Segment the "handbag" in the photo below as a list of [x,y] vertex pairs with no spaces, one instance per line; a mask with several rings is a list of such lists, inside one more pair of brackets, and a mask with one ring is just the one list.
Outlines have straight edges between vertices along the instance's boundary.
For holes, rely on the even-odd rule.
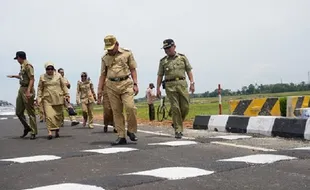
[[70,116],[76,116],[77,114],[75,110],[71,104],[71,103],[66,100],[64,101],[66,101],[66,105],[68,113]]

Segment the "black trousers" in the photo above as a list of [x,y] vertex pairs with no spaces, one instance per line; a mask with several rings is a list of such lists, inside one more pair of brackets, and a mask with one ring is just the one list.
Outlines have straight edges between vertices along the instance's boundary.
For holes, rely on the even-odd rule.
[[156,120],[155,119],[155,111],[154,104],[148,104],[149,108],[149,117],[150,121]]

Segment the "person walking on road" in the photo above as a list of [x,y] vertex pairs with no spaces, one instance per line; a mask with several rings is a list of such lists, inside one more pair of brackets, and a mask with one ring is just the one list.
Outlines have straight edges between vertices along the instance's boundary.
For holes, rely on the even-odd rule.
[[52,131],[56,132],[55,133],[55,138],[59,138],[59,129],[63,124],[63,117],[64,101],[69,101],[70,103],[70,98],[67,86],[62,76],[58,73],[55,70],[54,64],[51,62],[46,62],[45,67],[46,73],[41,75],[38,86],[37,98],[38,104],[42,104],[45,115],[46,123],[48,131],[48,140],[52,139]]
[[[137,66],[136,62],[132,53],[130,50],[119,47],[119,43],[114,35],[109,35],[104,38],[105,48],[103,48],[107,51],[102,58],[101,70],[101,74],[99,79],[98,88],[98,100],[101,101],[102,93],[103,86],[107,85],[106,86],[113,113],[114,120],[116,129],[118,134],[118,137],[115,142],[112,143],[112,145],[116,145],[127,144],[126,135],[130,138],[131,141],[137,141],[138,139],[135,134],[137,131],[137,124],[136,111],[137,109],[134,103],[134,96],[138,94],[139,90],[137,80],[137,74],[136,70]],[[126,134],[125,125],[125,117],[123,113],[124,106],[126,111],[127,117],[128,129]]]
[[156,97],[156,94],[154,90],[154,84],[152,83],[150,83],[149,86],[146,91],[146,97],[149,109],[149,120],[151,121],[155,120],[155,114],[154,101]]
[[[19,119],[24,127],[24,130],[23,135],[19,137],[24,138],[31,131],[31,135],[30,139],[32,140],[36,139],[36,135],[38,134],[36,119],[35,109],[34,104],[35,97],[34,80],[34,69],[33,67],[27,59],[26,54],[24,51],[17,51],[14,59],[17,60],[20,65],[20,73],[17,75],[9,75],[6,77],[11,78],[15,78],[19,79],[20,86],[19,88],[17,97],[16,102],[16,114]],[[27,123],[26,118],[24,113],[25,109],[27,112],[29,117],[30,125]]]
[[[70,115],[69,109],[70,107],[70,102],[65,102],[64,106],[65,106],[67,113],[68,111],[69,118],[71,122],[71,126],[74,126],[79,124],[80,122],[76,120],[76,118],[74,115]],[[58,72],[64,79],[66,85],[69,90],[71,86],[71,85],[68,80],[64,75],[64,70],[63,68],[59,68],[58,71]]]
[[[160,61],[158,69],[157,86],[157,96],[160,97],[161,93],[160,87],[163,81],[164,83],[166,93],[171,105],[171,111],[173,123],[173,126],[175,130],[175,138],[179,139],[182,138],[183,128],[183,123],[189,111],[189,93],[187,89],[188,85],[186,79],[186,75],[187,73],[190,83],[189,91],[193,93],[195,90],[193,75],[192,71],[192,67],[187,58],[184,54],[178,53],[176,51],[176,46],[173,39],[167,39],[163,41],[163,48],[166,54]],[[165,77],[164,82],[163,77]]]
[[86,72],[82,72],[81,75],[81,79],[77,84],[76,101],[77,104],[81,104],[82,105],[83,119],[84,119],[83,123],[83,127],[85,127],[88,120],[88,127],[92,129],[93,129],[93,108],[94,104],[97,100],[93,85],[93,84],[88,76]]

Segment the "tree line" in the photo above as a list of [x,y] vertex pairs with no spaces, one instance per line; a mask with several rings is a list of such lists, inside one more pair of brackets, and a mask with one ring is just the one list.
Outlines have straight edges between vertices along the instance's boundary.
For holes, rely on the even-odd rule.
[[[310,90],[310,84],[307,84],[307,83],[303,81],[297,84],[293,83],[287,83],[267,84],[259,84],[261,85],[255,84],[249,84],[248,86],[244,86],[240,89],[234,91],[230,89],[221,89],[221,95],[224,96],[248,95],[253,94],[259,94],[276,93],[287,92],[306,91]],[[215,97],[219,96],[218,95],[218,90],[217,88],[212,91],[207,91],[203,93],[199,93],[191,94],[191,98]],[[145,97],[142,98],[136,99],[135,98],[135,102],[145,101]]]
[[[306,91],[310,90],[310,84],[308,84],[303,81],[302,82],[298,84],[292,83],[287,83],[267,84],[259,84],[261,85],[255,84],[249,84],[248,86],[244,86],[240,89],[233,91],[229,89],[221,89],[221,95],[224,96],[246,95],[255,94],[277,93],[286,92]],[[192,97],[214,97],[218,96],[218,89],[216,89],[212,91],[207,91],[203,93],[199,94],[193,94]]]

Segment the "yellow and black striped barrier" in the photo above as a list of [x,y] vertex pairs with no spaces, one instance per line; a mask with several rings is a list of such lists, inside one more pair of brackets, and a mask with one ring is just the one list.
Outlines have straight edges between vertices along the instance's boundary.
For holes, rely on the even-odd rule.
[[309,106],[310,96],[291,96],[287,97],[287,107],[286,112],[287,110],[286,116],[289,117],[296,117],[301,116],[301,112],[302,108],[308,108]]
[[281,116],[280,105],[279,98],[256,98],[258,99],[244,100],[230,100],[229,102],[229,106],[230,114],[233,115],[255,116],[261,115],[268,116]]

